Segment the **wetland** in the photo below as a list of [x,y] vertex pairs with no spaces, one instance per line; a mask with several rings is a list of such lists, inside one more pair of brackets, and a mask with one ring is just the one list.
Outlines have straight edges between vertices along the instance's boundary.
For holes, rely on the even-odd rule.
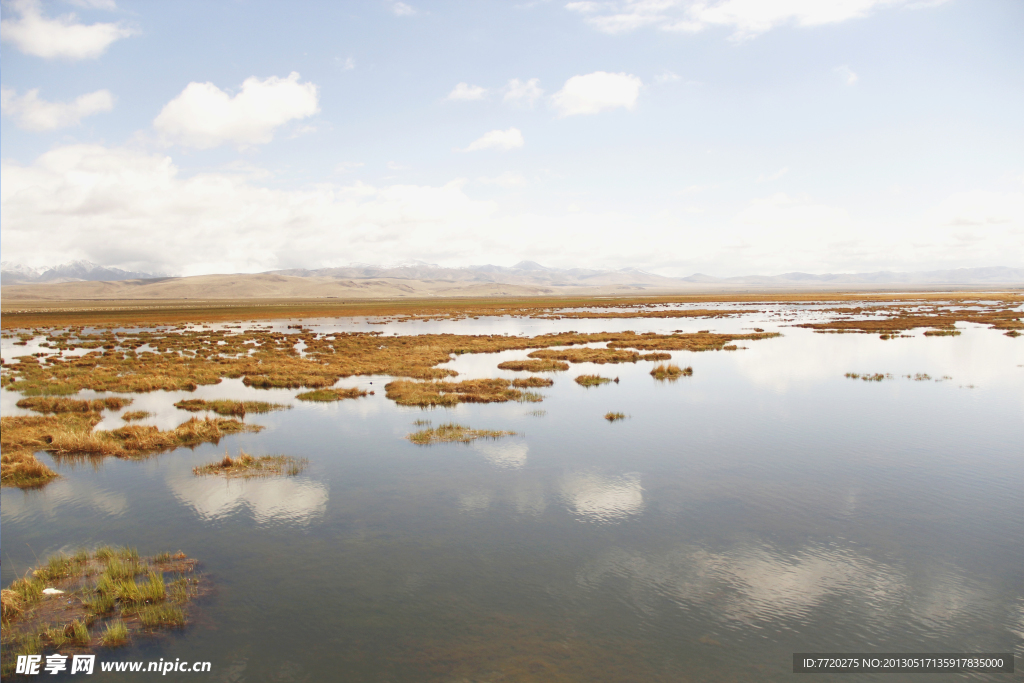
[[793,651],[1013,652],[1024,656],[1024,369],[1020,294],[926,295],[610,300],[307,304],[269,310],[189,309],[31,311],[3,317],[1,392],[4,651],[96,652],[101,659],[207,660],[224,680],[481,681],[678,681],[789,680]]

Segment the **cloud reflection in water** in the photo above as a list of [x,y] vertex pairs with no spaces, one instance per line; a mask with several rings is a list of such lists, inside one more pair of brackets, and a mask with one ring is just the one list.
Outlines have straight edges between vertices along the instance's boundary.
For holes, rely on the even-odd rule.
[[472,445],[474,450],[480,453],[492,464],[498,467],[512,469],[520,469],[526,464],[529,448],[525,441],[508,441],[504,442],[494,441],[478,441]]
[[901,619],[927,637],[953,632],[966,624],[990,622],[1000,611],[1000,602],[995,594],[973,581],[965,571],[950,565],[930,571],[909,571],[899,563],[889,563],[872,559],[854,549],[814,544],[789,552],[751,540],[724,550],[714,551],[688,544],[649,553],[617,548],[608,549],[577,573],[577,583],[588,590],[598,590],[609,578],[626,579],[631,604],[640,611],[652,615],[666,599],[686,610],[697,608],[726,623],[758,628],[768,623],[796,622],[801,624],[834,623],[835,605],[840,604],[845,618],[856,612],[855,620],[872,632],[882,633],[892,628],[894,620]]
[[583,521],[596,522],[613,522],[640,512],[644,507],[643,492],[638,474],[630,473],[619,476],[611,476],[588,472],[571,473],[561,481],[561,495],[569,510],[579,516]]
[[12,522],[31,519],[36,516],[54,519],[68,513],[68,508],[82,507],[91,508],[99,513],[111,516],[122,516],[128,509],[128,502],[125,495],[85,481],[72,482],[67,478],[54,481],[41,490],[36,491],[30,490],[22,492],[23,495],[5,494],[3,502],[3,518],[5,522]]
[[324,514],[328,498],[328,490],[324,484],[306,479],[293,478],[232,480],[214,477],[202,478],[184,478],[172,479],[169,484],[173,493],[179,500],[193,508],[200,517],[207,521],[222,519],[239,511],[247,509],[258,524],[307,524]]

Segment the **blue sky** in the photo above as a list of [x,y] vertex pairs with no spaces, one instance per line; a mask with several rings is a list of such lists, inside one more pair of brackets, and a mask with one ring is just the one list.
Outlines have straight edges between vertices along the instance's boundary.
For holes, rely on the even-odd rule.
[[1024,264],[1024,4],[1016,0],[615,0],[588,2],[133,2],[125,0],[14,0],[2,6],[3,93],[0,243],[4,261],[40,266],[79,258],[139,271],[191,274],[419,260],[453,266],[533,260],[556,267],[639,268],[667,275],[902,270]]

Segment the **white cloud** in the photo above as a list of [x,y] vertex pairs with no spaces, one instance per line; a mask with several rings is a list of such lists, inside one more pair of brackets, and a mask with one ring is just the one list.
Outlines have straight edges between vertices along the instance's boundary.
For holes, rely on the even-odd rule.
[[348,57],[342,63],[339,57],[338,60],[341,64],[343,70],[355,70],[355,62],[352,57]]
[[100,90],[82,95],[70,102],[46,102],[38,97],[38,89],[31,90],[19,97],[14,89],[2,88],[0,92],[0,108],[4,114],[13,117],[20,128],[33,131],[47,131],[77,125],[83,117],[112,110],[113,106],[113,95],[107,90]]
[[858,75],[848,66],[844,65],[835,68],[834,72],[838,73],[843,79],[847,85],[855,85],[859,79]]
[[660,74],[655,77],[655,83],[660,85],[678,81],[680,77],[672,71],[666,70]]
[[514,127],[504,131],[500,130],[495,130],[488,132],[470,144],[464,151],[475,151],[489,149],[512,150],[510,149],[521,148],[524,144],[524,139],[522,133],[518,129]]
[[484,99],[487,93],[486,89],[482,87],[468,84],[464,82],[459,82],[446,98],[452,100],[479,100]]
[[295,128],[291,135],[290,134],[289,139],[293,139],[303,135],[309,134],[317,132],[318,128],[316,125],[310,124],[305,124]]
[[534,78],[524,82],[517,78],[512,78],[506,86],[503,101],[509,103],[519,104],[532,107],[536,101],[542,96],[544,91],[539,87],[539,79]]
[[720,185],[708,184],[694,184],[696,185],[691,185],[675,193],[677,195],[686,195],[699,194],[711,190],[718,189]]
[[503,188],[520,187],[527,184],[527,180],[520,174],[512,172],[506,172],[494,177],[482,177],[477,179],[479,183],[487,185],[496,185]]
[[638,77],[621,73],[599,72],[589,74],[574,76],[567,81],[561,90],[552,96],[552,101],[561,117],[583,114],[593,114],[618,107],[633,108],[643,84]]
[[[976,191],[959,193],[891,223],[867,218],[851,209],[795,195],[780,194],[751,201],[731,219],[717,211],[700,215],[644,210],[633,213],[593,205],[586,197],[576,198],[578,212],[565,212],[559,202],[545,212],[523,211],[491,201],[475,200],[462,180],[435,186],[326,182],[297,189],[282,189],[256,167],[229,168],[184,177],[167,155],[93,145],[55,147],[27,165],[4,159],[0,168],[0,250],[6,260],[35,265],[81,259],[142,271],[186,274],[260,272],[277,268],[334,266],[353,262],[380,263],[382,254],[395,261],[414,259],[454,266],[478,263],[508,264],[531,259],[553,267],[637,268],[686,276],[696,271],[727,275],[794,271],[837,272],[908,270],[989,265],[1021,267],[1024,236],[1024,187],[1002,192]],[[594,246],[583,255],[577,247],[583,242]],[[603,237],[630,234],[626,242]],[[515,185],[514,173],[500,180]]]
[[362,162],[341,162],[335,166],[335,173],[339,174],[352,172],[356,169],[364,166],[365,164]]
[[769,182],[780,179],[788,172],[789,168],[788,167],[784,167],[777,170],[777,171],[766,176],[764,175],[759,176],[756,182],[758,183]]
[[133,34],[133,30],[118,23],[98,23],[86,25],[78,22],[75,14],[68,14],[52,19],[42,16],[41,6],[38,0],[18,0],[7,3],[6,7],[18,17],[0,20],[0,39],[13,45],[23,53],[44,58],[65,58],[75,60],[95,58],[103,54],[113,42]]
[[979,228],[999,226],[1011,224],[1024,225],[1024,193],[1004,193],[979,190],[956,193],[945,199],[927,214],[929,221],[938,226],[951,226],[961,228]]
[[89,9],[98,9],[110,11],[116,10],[116,3],[112,0],[65,0],[74,5]]
[[276,128],[292,120],[306,118],[318,112],[318,92],[316,84],[299,82],[300,75],[294,71],[286,78],[270,77],[262,81],[255,77],[247,78],[239,91],[233,98],[212,83],[191,82],[176,98],[166,105],[154,121],[154,127],[166,141],[201,149],[211,148],[230,142],[241,147],[270,142]]
[[718,25],[733,30],[732,39],[737,40],[752,37],[783,25],[813,26],[840,22],[867,16],[878,9],[891,6],[914,8],[935,6],[943,1],[923,3],[916,0],[618,0],[611,2],[573,2],[566,5],[567,9],[586,15],[586,21],[599,31],[610,33],[626,32],[649,26],[671,32],[698,32]]
[[568,10],[586,14],[593,13],[603,8],[601,7],[608,6],[604,3],[600,3],[587,0],[580,0],[582,1],[570,2],[565,5]]
[[738,224],[751,226],[778,234],[783,231],[794,236],[796,242],[814,233],[848,231],[853,228],[853,221],[845,209],[812,203],[804,199],[795,198],[783,193],[779,193],[770,197],[756,200],[738,214],[736,220]]
[[3,161],[0,189],[0,247],[6,259],[29,261],[37,256],[59,262],[83,258],[106,264],[131,264],[149,272],[173,272],[185,274],[252,272],[328,262],[379,262],[381,253],[400,254],[402,258],[428,257],[438,263],[459,253],[471,263],[481,245],[491,239],[478,234],[497,209],[492,202],[471,200],[463,191],[458,180],[441,186],[396,185],[376,187],[357,182],[346,185],[320,184],[304,190],[283,190],[259,186],[248,174],[217,172],[182,178],[170,157],[121,148],[110,149],[97,145],[70,145],[48,151],[29,166]]
[[403,2],[394,2],[391,7],[391,12],[397,16],[411,16],[416,14],[417,12],[413,7]]

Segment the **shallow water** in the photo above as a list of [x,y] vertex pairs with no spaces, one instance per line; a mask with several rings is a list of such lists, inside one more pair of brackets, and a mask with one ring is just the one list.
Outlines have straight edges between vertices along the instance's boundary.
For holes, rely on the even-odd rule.
[[[134,545],[144,554],[180,549],[198,560],[216,588],[186,630],[99,654],[99,660],[209,660],[215,681],[487,681],[788,680],[793,652],[1016,652],[1021,667],[1024,645],[1024,341],[969,325],[960,337],[881,339],[874,335],[824,334],[778,325],[779,317],[812,319],[814,307],[759,307],[769,313],[722,319],[598,320],[482,319],[369,324],[365,321],[306,321],[317,331],[368,329],[405,334],[432,332],[535,334],[559,330],[735,331],[756,326],[785,333],[735,352],[673,353],[673,362],[694,366],[694,376],[659,384],[648,375],[653,364],[575,365],[555,378],[542,403],[473,405],[428,411],[400,407],[384,398],[385,377],[358,377],[338,384],[377,390],[374,396],[332,404],[304,404],[289,390],[253,390],[232,379],[190,392],[138,394],[130,409],[156,413],[144,423],[169,428],[192,416],[170,406],[181,398],[252,398],[292,404],[290,410],[246,417],[268,429],[139,461],[43,459],[63,476],[41,491],[2,490],[3,585],[52,552],[109,543]],[[191,468],[242,448],[254,454],[281,453],[310,458],[310,467],[296,478],[237,481],[193,477]],[[404,440],[418,418],[520,432],[504,440],[419,447]],[[460,356],[450,364],[463,377],[518,376],[495,366],[526,351]],[[575,375],[595,372],[621,381],[587,389],[573,383]],[[892,373],[896,378],[878,383],[846,379],[844,372]],[[0,392],[1,414],[18,414],[16,393]],[[12,346],[4,339],[4,359],[45,349]],[[916,372],[950,380],[917,381],[901,377]],[[629,419],[609,424],[602,415],[621,410]],[[124,424],[111,412],[101,429]],[[1010,680],[1013,675],[995,674],[976,680]],[[963,680],[934,673],[928,680]]]

